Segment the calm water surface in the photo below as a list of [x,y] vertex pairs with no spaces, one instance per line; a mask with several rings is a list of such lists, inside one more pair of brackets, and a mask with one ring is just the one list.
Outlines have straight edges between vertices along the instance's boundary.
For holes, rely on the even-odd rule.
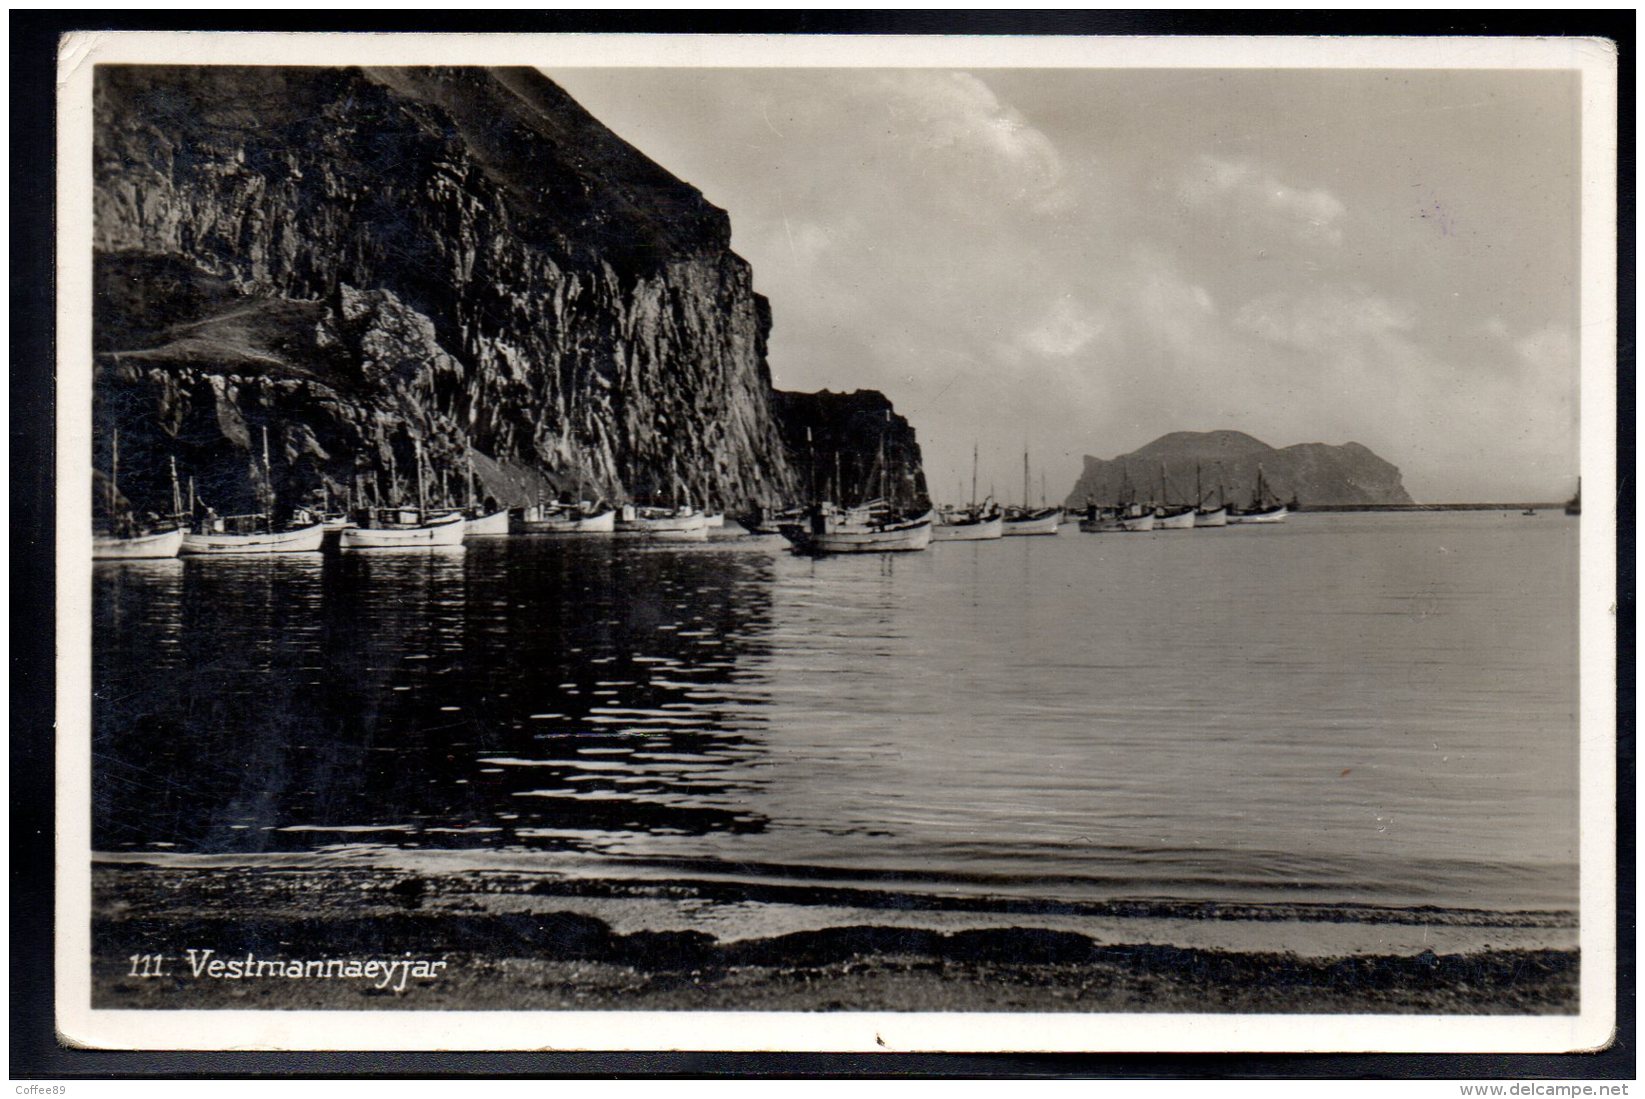
[[241,855],[286,852],[322,860],[427,858],[615,877],[681,876],[1088,898],[1143,897],[1574,909],[1577,879],[1576,522],[1559,516],[1461,514],[1298,516],[1285,526],[953,543],[905,557],[801,559],[769,540],[651,548],[601,539],[486,539],[451,552],[113,564],[96,568],[94,842],[99,851]]

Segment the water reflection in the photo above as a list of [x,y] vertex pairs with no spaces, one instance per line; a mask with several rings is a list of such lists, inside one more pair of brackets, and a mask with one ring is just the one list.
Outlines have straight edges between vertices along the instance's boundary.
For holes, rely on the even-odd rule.
[[[540,846],[602,851],[645,845],[645,837],[759,830],[766,822],[745,809],[763,749],[760,680],[769,623],[769,558],[737,554],[659,555],[621,551],[607,542],[544,542],[435,553],[345,555],[328,561],[199,562],[161,578],[98,575],[96,846],[112,850],[164,846],[207,852],[301,849],[367,840],[404,846]],[[136,656],[165,645],[182,650],[167,677],[146,677]]]

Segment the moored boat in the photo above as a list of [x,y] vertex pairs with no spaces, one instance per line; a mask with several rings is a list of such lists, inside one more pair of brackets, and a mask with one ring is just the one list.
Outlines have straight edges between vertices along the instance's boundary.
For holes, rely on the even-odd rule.
[[1193,529],[1196,524],[1195,508],[1191,506],[1178,506],[1176,507],[1161,507],[1155,511],[1153,529],[1168,530]]
[[435,546],[453,546],[462,544],[468,523],[460,513],[450,513],[440,516],[428,516],[418,508],[384,509],[364,516],[365,521],[340,531],[340,549],[347,550],[414,549]]
[[467,517],[466,536],[502,536],[510,533],[509,512],[504,509],[489,514],[471,515]]
[[111,534],[94,534],[92,555],[94,560],[133,560],[177,557],[186,533],[181,529],[170,530],[124,537]]
[[1152,532],[1155,527],[1156,517],[1153,511],[1133,508],[1120,516],[1119,521],[1121,531],[1134,533],[1141,532]]
[[637,535],[672,541],[704,541],[707,536],[706,516],[688,506],[675,509],[647,508],[625,505],[615,519],[614,528],[617,534]]
[[517,534],[612,534],[615,530],[616,509],[592,504],[591,506],[535,507],[524,509],[520,515],[510,519],[509,532]]
[[796,552],[824,555],[922,551],[931,543],[933,526],[929,514],[914,520],[893,521],[865,526],[854,524],[847,527],[836,526],[825,512],[818,509],[813,514],[810,524],[785,526],[782,532],[793,544]]
[[1007,536],[1056,535],[1063,519],[1063,509],[1058,506],[1040,509],[1016,509],[1008,511],[1003,518],[1002,533]]
[[1251,506],[1245,509],[1229,508],[1227,519],[1228,525],[1248,525],[1282,523],[1286,521],[1289,509],[1285,503],[1271,501],[1263,467],[1259,463],[1257,483]]
[[186,556],[260,555],[288,553],[309,553],[321,551],[327,528],[324,523],[316,522],[288,530],[256,529],[243,531],[209,529],[185,534],[182,540],[180,554]]
[[941,514],[940,521],[932,524],[931,541],[938,542],[995,540],[1003,537],[1004,525],[1004,514],[997,509],[988,509],[947,511]]

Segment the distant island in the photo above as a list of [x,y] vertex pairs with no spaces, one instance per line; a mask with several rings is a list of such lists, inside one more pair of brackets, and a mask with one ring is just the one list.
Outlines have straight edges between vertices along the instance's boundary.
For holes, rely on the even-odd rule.
[[1120,500],[1128,491],[1138,499],[1174,503],[1195,503],[1196,483],[1203,500],[1217,502],[1219,489],[1230,503],[1248,504],[1256,490],[1259,466],[1270,498],[1296,502],[1303,507],[1384,506],[1414,506],[1414,502],[1402,484],[1400,469],[1356,442],[1337,445],[1310,442],[1277,449],[1241,431],[1171,432],[1132,452],[1108,460],[1086,455],[1082,474],[1065,501],[1070,509]]

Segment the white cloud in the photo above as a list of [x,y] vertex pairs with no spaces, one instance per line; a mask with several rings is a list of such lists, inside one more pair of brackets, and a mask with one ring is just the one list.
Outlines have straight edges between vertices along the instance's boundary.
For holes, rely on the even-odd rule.
[[1230,208],[1221,212],[1235,216],[1262,213],[1277,225],[1282,225],[1300,237],[1339,244],[1343,238],[1339,223],[1346,210],[1345,205],[1329,191],[1322,188],[1306,188],[1284,183],[1249,160],[1229,160],[1207,154],[1199,157],[1181,180],[1178,190],[1181,200],[1193,207],[1224,206]]
[[969,73],[925,70],[907,70],[881,74],[879,83],[899,141],[923,154],[951,162],[959,170],[982,170],[1012,197],[1039,213],[1055,213],[1068,209],[1073,201],[1062,157],[1049,137],[1033,126],[1019,110],[1002,101],[983,80]]
[[1067,358],[1086,348],[1103,330],[1102,322],[1094,313],[1078,305],[1070,298],[1065,296],[1056,301],[1037,324],[1021,335],[1020,341],[1027,349],[1047,357]]

